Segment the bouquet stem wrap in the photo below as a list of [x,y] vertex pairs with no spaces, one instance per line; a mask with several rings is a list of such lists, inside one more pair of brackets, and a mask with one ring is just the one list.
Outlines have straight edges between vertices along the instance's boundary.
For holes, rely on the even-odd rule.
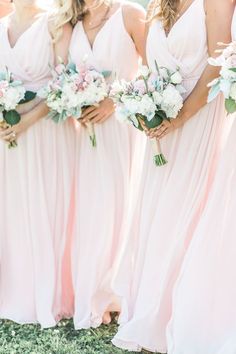
[[156,138],[152,138],[151,140],[151,144],[153,149],[154,155],[154,162],[156,166],[162,166],[166,164],[168,162],[162,152],[161,149],[160,141]]
[[94,124],[90,122],[87,122],[86,125],[86,127],[88,130],[89,137],[92,147],[96,147],[97,146],[97,142],[96,137]]

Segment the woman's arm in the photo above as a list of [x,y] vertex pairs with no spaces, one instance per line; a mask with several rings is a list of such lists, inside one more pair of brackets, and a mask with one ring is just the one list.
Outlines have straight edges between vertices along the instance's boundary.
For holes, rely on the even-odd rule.
[[[208,48],[209,56],[214,57],[218,55],[216,52],[219,42],[228,43],[231,41],[231,25],[235,4],[235,0],[206,0],[205,2]],[[170,121],[171,122],[165,120],[159,127],[150,132],[150,136],[161,138],[163,137],[172,131],[180,127],[199,111],[207,102],[207,100],[209,89],[206,85],[218,76],[219,76],[219,68],[207,65],[203,73],[189,97],[185,101],[183,107],[177,118]]]
[[128,4],[123,5],[123,11],[124,21],[126,29],[133,41],[136,47],[137,51],[143,60],[144,61],[145,61],[146,53],[146,44],[145,46],[146,39],[145,41],[146,35],[146,11],[140,6],[141,5],[128,3]]

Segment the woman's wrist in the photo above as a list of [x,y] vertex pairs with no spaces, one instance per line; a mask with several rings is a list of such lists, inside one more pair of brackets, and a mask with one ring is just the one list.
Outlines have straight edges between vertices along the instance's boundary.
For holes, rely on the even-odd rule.
[[191,116],[187,111],[182,109],[179,113],[177,118],[182,125],[183,125],[189,120]]

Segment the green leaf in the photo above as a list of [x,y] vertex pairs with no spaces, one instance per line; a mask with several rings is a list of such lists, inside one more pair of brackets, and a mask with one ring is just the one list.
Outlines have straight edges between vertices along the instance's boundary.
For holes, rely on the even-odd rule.
[[110,76],[112,72],[113,71],[107,71],[109,70],[105,71],[107,70],[103,71],[102,70],[102,74],[104,78],[106,78],[110,77]]
[[37,93],[30,91],[26,91],[24,99],[23,99],[18,103],[21,104],[27,103],[31,101],[36,97]]
[[8,124],[12,126],[13,126],[19,123],[21,119],[21,117],[19,113],[15,110],[10,110],[12,111],[4,111],[3,113],[4,119],[6,122]]
[[236,68],[231,68],[228,70],[235,72],[236,72]]
[[155,128],[161,124],[166,117],[165,113],[163,111],[159,111],[155,114],[154,118],[151,119],[153,120],[147,121],[149,120],[145,119],[145,125],[150,129]]
[[225,107],[228,113],[234,113],[236,110],[236,101],[230,98],[228,99],[226,99],[225,102]]
[[69,62],[66,67],[67,70],[74,72],[76,72],[76,64],[72,62]]

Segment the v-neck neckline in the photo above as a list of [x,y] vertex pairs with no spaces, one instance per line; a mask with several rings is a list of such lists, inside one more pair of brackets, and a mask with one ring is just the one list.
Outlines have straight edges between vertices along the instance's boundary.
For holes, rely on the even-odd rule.
[[193,0],[192,2],[184,12],[177,20],[173,25],[168,33],[166,33],[166,32],[163,26],[162,25],[163,29],[166,39],[170,39],[169,38],[171,34],[175,28],[179,23],[180,22],[183,20],[186,15],[191,9],[193,6],[198,0]]
[[17,46],[18,44],[21,40],[31,29],[33,27],[37,24],[39,20],[40,20],[44,17],[45,13],[40,14],[38,17],[34,22],[23,31],[17,39],[14,45],[12,46],[9,38],[9,34],[8,21],[6,24],[6,35],[8,44],[11,50],[14,50]]
[[116,15],[121,11],[121,5],[107,20],[104,24],[98,31],[96,35],[92,44],[90,42],[86,31],[85,30],[84,26],[83,21],[81,21],[81,25],[82,29],[87,41],[91,51],[93,52],[95,45],[98,39],[103,31],[113,18]]

